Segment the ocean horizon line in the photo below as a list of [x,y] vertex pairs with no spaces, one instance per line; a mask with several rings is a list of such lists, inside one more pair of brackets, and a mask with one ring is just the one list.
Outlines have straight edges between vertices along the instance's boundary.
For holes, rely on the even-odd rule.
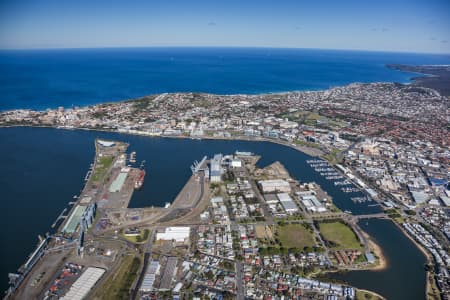
[[274,46],[234,46],[194,45],[157,45],[153,46],[100,46],[60,47],[41,47],[19,48],[0,48],[0,52],[12,52],[16,51],[20,52],[35,51],[62,51],[81,50],[79,51],[88,50],[138,50],[153,49],[157,50],[170,49],[224,49],[222,50],[230,49],[230,50],[234,49],[239,50],[239,49],[260,50],[281,50],[304,51],[345,52],[377,53],[382,54],[396,54],[427,55],[446,56],[450,56],[450,52],[423,52],[403,50],[372,49],[333,48],[299,47],[288,47],[282,46],[278,47]]

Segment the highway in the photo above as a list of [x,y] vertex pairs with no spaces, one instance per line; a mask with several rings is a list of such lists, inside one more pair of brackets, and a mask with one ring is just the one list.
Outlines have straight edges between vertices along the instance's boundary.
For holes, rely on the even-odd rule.
[[[236,299],[239,300],[244,300],[245,296],[245,293],[243,283],[243,265],[242,261],[239,260],[236,255],[235,265],[236,269]],[[239,230],[239,225],[237,224],[235,220],[233,220],[232,223],[232,230],[238,232]]]
[[151,258],[151,254],[153,243],[157,229],[155,227],[151,232],[150,236],[145,246],[144,261],[141,272],[134,288],[131,294],[131,295],[130,299],[135,300],[133,299],[137,299],[138,292],[141,285],[143,281],[147,268],[149,259]]
[[235,263],[236,269],[236,299],[239,300],[244,300],[245,296],[244,288],[243,283],[243,275],[244,269],[243,271],[243,266],[242,262],[238,259],[236,259],[236,265]]

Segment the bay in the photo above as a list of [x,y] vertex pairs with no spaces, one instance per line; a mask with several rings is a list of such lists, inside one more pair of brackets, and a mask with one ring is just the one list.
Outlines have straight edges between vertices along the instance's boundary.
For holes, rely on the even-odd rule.
[[109,48],[103,49],[16,50],[0,50],[0,111],[21,108],[44,110],[48,108],[82,106],[112,101],[118,101],[152,94],[168,92],[204,92],[220,94],[253,94],[302,90],[318,90],[349,84],[355,82],[409,82],[409,79],[417,74],[402,72],[386,68],[385,64],[450,64],[450,56],[425,54],[304,49],[236,48]]

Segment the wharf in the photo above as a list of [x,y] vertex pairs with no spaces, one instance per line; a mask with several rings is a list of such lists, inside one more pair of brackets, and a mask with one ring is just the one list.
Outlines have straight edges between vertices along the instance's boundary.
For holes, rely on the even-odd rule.
[[112,192],[109,188],[113,183],[113,182],[119,175],[121,171],[120,169],[116,169],[111,172],[110,180],[105,183],[101,196],[97,203],[100,208],[109,209],[123,209],[127,208],[131,199],[133,193],[135,189],[135,183],[138,178],[140,174],[140,170],[135,168],[130,168],[121,188],[119,192]]
[[[128,144],[120,142],[112,142],[96,140],[95,145],[96,151],[94,161],[90,166],[84,187],[79,196],[71,199],[68,207],[64,208],[52,225],[52,229],[58,227],[54,234],[48,238],[48,244],[42,246],[42,254],[37,258],[35,263],[17,284],[8,296],[12,299],[37,299],[44,298],[44,293],[58,280],[57,276],[66,263],[73,262],[85,266],[98,266],[108,270],[116,263],[114,258],[126,250],[124,242],[111,237],[105,240],[99,239],[88,230],[80,234],[81,215],[90,204],[96,203],[98,207],[97,214],[102,215],[106,212],[105,208],[127,210],[128,205],[135,187],[135,182],[140,173],[139,169],[126,167],[126,152]],[[118,174],[126,171],[126,179],[117,184],[117,191],[110,192],[111,184]],[[87,249],[81,254],[75,249]],[[86,237],[83,240],[84,235],[89,236],[89,241]]]
[[202,188],[201,187],[203,179],[199,176],[193,175],[187,182],[175,199],[170,207],[175,208],[190,208],[194,207],[197,201],[201,196],[201,192]]
[[167,213],[157,221],[162,222],[178,223],[189,219],[198,217],[203,210],[205,209],[209,202],[209,182],[206,182],[203,175],[196,174],[191,176],[170,207],[166,209]]

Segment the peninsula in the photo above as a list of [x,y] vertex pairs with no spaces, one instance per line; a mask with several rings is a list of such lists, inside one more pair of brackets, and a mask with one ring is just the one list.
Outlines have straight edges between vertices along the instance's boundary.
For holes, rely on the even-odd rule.
[[450,79],[450,65],[422,65],[416,66],[395,64],[391,64],[386,66],[389,68],[402,71],[419,73],[424,75],[412,78],[414,86],[421,86],[431,88],[437,90],[441,94],[446,96],[450,96],[450,89],[449,85]]

